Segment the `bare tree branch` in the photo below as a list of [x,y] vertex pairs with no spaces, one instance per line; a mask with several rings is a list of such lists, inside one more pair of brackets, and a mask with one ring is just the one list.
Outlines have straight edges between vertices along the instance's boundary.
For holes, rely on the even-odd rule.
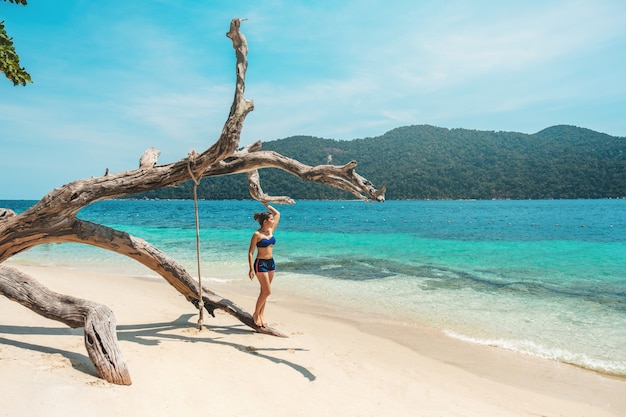
[[355,170],[358,162],[352,161],[343,166],[329,165],[321,165],[313,167],[271,151],[259,151],[257,143],[257,148],[253,152],[247,151],[235,153],[232,157],[212,166],[205,172],[205,176],[213,176],[256,171],[260,168],[277,168],[290,173],[304,180],[322,183],[351,192],[355,196],[363,200],[384,201],[384,187],[379,190],[368,180],[358,174]]
[[116,321],[113,313],[108,307],[90,301],[56,293],[45,287],[29,276],[15,269],[0,265],[0,292],[10,299],[19,303],[45,317],[62,322],[72,328],[84,328],[84,337],[86,349],[100,376],[110,382],[122,385],[131,385],[131,377],[118,344],[116,333]]
[[[191,303],[198,307],[198,284],[178,262],[145,241],[120,231],[76,218],[78,210],[97,201],[130,195],[174,185],[191,179],[244,172],[248,173],[250,194],[255,200],[292,204],[293,200],[287,196],[269,196],[262,191],[258,170],[269,167],[281,169],[305,180],[319,182],[348,191],[363,200],[384,201],[384,189],[378,190],[367,180],[356,173],[354,161],[342,166],[323,165],[312,167],[273,152],[260,151],[260,141],[238,151],[241,132],[246,117],[254,107],[252,101],[244,98],[248,46],[245,36],[239,31],[243,18],[232,19],[227,37],[231,40],[236,57],[236,80],[234,97],[228,118],[216,143],[201,153],[191,151],[187,158],[165,165],[157,165],[158,149],[150,148],[142,155],[137,169],[118,173],[109,173],[108,168],[103,176],[74,181],[51,191],[26,211],[17,215],[10,210],[0,209],[0,263],[19,253],[41,244],[71,242],[92,245],[130,257],[158,273]],[[93,302],[54,293],[19,271],[0,265],[0,293],[42,315],[62,322],[72,327],[84,327],[86,348],[100,375],[108,381],[118,384],[130,384],[130,378],[115,336],[115,320],[112,312],[106,307]],[[231,301],[223,298],[204,287],[201,290],[203,307],[212,314],[216,308],[225,311],[256,331],[282,337],[287,337],[276,329],[256,326],[251,315]]]

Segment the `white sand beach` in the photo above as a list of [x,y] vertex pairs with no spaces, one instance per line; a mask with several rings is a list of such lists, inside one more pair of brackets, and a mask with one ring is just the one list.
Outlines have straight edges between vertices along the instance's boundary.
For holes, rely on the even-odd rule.
[[[284,339],[255,333],[229,315],[218,311],[215,319],[205,314],[205,329],[196,330],[197,311],[165,281],[116,274],[9,264],[32,276],[56,292],[89,299],[109,306],[116,314],[120,344],[133,380],[132,386],[115,386],[98,378],[84,348],[82,329],[70,329],[61,323],[46,319],[4,297],[0,297],[0,373],[0,417],[86,415],[91,416],[290,416],[550,416],[626,416],[626,381],[552,361],[546,361],[501,349],[479,346],[451,339],[432,330],[361,317],[286,297],[277,285],[267,304],[266,318],[273,326],[290,336]],[[258,285],[244,282],[208,284],[215,291],[251,311]]]

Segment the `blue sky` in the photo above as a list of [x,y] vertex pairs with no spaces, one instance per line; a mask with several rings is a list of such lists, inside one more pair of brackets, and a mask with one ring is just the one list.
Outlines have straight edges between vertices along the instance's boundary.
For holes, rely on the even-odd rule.
[[34,83],[21,88],[0,77],[0,199],[39,199],[52,189],[81,178],[134,169],[142,152],[152,145],[161,150],[161,164],[184,158],[191,149],[204,150],[217,139],[232,103],[235,57],[225,33],[233,16],[247,18],[242,27],[250,47],[246,97],[255,101],[255,109],[246,120],[241,145],[302,134],[342,140],[378,136],[400,125],[427,124],[443,127],[534,133],[555,124],[570,124],[617,136],[626,136],[626,3],[622,0],[457,1],[449,0],[269,1],[77,0],[30,0],[26,7],[0,2],[0,15]]

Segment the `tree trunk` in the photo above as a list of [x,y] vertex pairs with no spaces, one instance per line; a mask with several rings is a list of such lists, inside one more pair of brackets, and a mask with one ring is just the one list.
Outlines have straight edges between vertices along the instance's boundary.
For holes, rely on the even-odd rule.
[[[101,377],[112,383],[127,385],[131,383],[130,375],[118,345],[115,331],[116,327],[114,314],[108,307],[92,302],[52,292],[27,275],[1,264],[14,255],[40,244],[70,242],[88,244],[109,250],[132,258],[158,273],[191,303],[199,307],[198,284],[179,263],[147,242],[123,232],[76,218],[77,211],[93,202],[158,189],[192,179],[246,172],[248,176],[250,195],[259,201],[293,205],[293,200],[287,196],[270,196],[264,193],[261,187],[258,169],[270,167],[284,170],[303,179],[327,184],[350,192],[362,200],[384,201],[384,187],[379,191],[367,180],[356,173],[354,161],[342,166],[323,165],[312,167],[273,152],[261,151],[260,141],[238,151],[241,132],[245,118],[254,107],[252,101],[244,99],[248,45],[245,37],[240,31],[241,19],[232,19],[227,37],[231,39],[237,60],[235,93],[229,116],[216,143],[200,154],[194,151],[178,162],[157,166],[158,149],[150,148],[141,156],[139,169],[112,174],[75,181],[53,190],[26,211],[17,215],[9,210],[0,210],[0,293],[45,317],[62,322],[73,328],[81,327],[85,328],[85,344],[90,357]],[[231,301],[223,298],[204,287],[200,289],[202,306],[213,315],[215,309],[223,310],[258,332],[283,337],[287,337],[274,328],[257,326],[251,315]]]
[[29,308],[44,317],[63,322],[71,328],[83,327],[85,344],[89,357],[95,366],[97,373],[104,379],[115,384],[130,385],[131,381],[130,375],[119,347],[116,335],[116,322],[114,314],[108,307],[94,302],[56,293],[45,287],[27,275],[15,269],[0,265],[0,287],[5,296]]

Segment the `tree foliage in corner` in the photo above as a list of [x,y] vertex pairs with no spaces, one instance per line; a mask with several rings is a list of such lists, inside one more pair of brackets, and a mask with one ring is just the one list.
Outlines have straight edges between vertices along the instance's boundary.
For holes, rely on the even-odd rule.
[[[15,50],[13,43],[13,39],[9,37],[5,30],[4,21],[0,21],[0,71],[4,73],[7,78],[16,86],[19,84],[25,86],[27,81],[33,83],[30,75],[22,66],[20,68],[19,57]],[[27,5],[27,0],[5,0],[3,1],[16,4]]]

